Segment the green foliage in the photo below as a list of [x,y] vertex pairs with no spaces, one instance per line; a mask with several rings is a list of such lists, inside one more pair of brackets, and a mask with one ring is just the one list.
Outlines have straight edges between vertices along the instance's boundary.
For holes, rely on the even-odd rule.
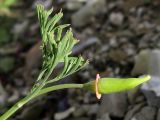
[[[36,91],[39,90],[39,91],[43,90],[44,87],[50,83],[57,81],[67,76],[76,72],[84,67],[88,62],[89,61],[85,61],[81,56],[77,57],[71,57],[72,49],[75,44],[78,43],[78,40],[74,38],[71,28],[65,32],[65,33],[62,37],[62,33],[65,31],[63,30],[69,26],[69,24],[59,25],[56,26],[56,25],[60,20],[63,16],[63,15],[62,11],[56,14],[50,19],[49,18],[53,10],[53,9],[48,10],[50,11],[45,10],[43,6],[41,5],[37,5],[37,9],[38,17],[40,25],[40,29],[42,38],[42,43],[41,47],[43,55],[43,63],[42,70],[31,92],[31,93]],[[64,67],[62,71],[60,72],[58,76],[51,80],[48,80],[48,79],[52,72],[55,67],[60,63],[64,62]]]
[[[55,90],[67,88],[82,88],[84,84],[68,84],[54,85],[50,83],[52,83],[62,79],[63,78],[67,76],[76,72],[81,69],[86,65],[88,64],[88,61],[85,61],[81,56],[77,57],[72,57],[71,55],[73,46],[77,43],[78,43],[78,40],[74,38],[71,28],[64,33],[66,34],[62,35],[62,34],[65,28],[69,26],[68,24],[60,25],[56,25],[63,15],[62,11],[56,14],[50,19],[49,18],[53,10],[54,9],[50,9],[49,11],[45,10],[43,6],[41,5],[37,5],[37,9],[38,17],[40,25],[40,29],[42,38],[42,46],[41,44],[42,54],[43,60],[42,69],[33,87],[27,96],[21,100],[12,107],[4,114],[0,117],[0,120],[5,120],[7,119],[15,112],[25,104],[36,97]],[[49,79],[49,78],[52,73],[54,69],[59,63],[64,63],[64,66],[62,70],[54,79],[50,80]]]
[[11,12],[10,7],[17,3],[19,1],[17,0],[0,0],[0,15],[9,14]]
[[17,2],[19,0],[0,0],[0,8],[8,8]]

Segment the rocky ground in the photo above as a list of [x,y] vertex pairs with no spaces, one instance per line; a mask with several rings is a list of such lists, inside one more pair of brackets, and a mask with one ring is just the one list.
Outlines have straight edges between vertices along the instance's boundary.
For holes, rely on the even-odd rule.
[[10,120],[92,120],[160,120],[160,38],[160,19],[159,15],[160,9],[160,4],[159,0],[114,0],[54,0],[54,2],[51,0],[30,0],[18,2],[11,8],[9,12],[0,11],[1,15],[0,20],[0,84],[0,113],[2,113],[12,106],[17,101],[26,95],[33,84],[41,68],[41,53],[39,48],[41,39],[39,31],[39,26],[35,9],[36,3],[41,3],[48,9],[54,6],[55,13],[62,8],[64,13],[64,17],[61,23],[70,23],[74,33],[75,37],[79,39],[80,43],[73,49],[73,54],[76,55],[81,54],[85,59],[89,59],[90,63],[87,67],[72,76],[65,78],[61,83],[75,82],[76,83],[83,83],[95,79],[96,74],[99,73],[103,77],[135,77],[146,74],[152,74],[152,80],[132,90],[120,93],[104,95],[100,101],[96,99],[95,95],[89,92],[78,89],[60,90],[39,98],[25,106],[22,110],[18,111]]

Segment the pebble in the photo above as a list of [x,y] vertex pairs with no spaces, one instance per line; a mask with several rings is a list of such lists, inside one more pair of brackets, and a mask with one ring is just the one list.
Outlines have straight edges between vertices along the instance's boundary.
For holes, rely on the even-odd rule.
[[88,116],[90,116],[97,113],[99,108],[99,104],[97,103],[92,105],[91,104],[89,111],[87,112]]
[[112,49],[114,50],[111,50],[108,54],[108,55],[113,61],[120,62],[126,59],[127,58],[127,54],[123,51],[118,49],[116,50]]
[[144,50],[140,51],[140,53],[136,56],[135,57],[135,64],[132,71],[132,75],[134,75],[147,74],[149,71],[149,64],[151,51],[148,49],[149,50]]
[[72,107],[63,112],[55,113],[54,115],[54,119],[57,120],[61,120],[66,119],[69,115],[75,111],[75,107]]
[[159,108],[157,115],[157,119],[155,120],[160,120],[160,110]]
[[112,12],[109,16],[109,22],[114,25],[117,26],[122,26],[124,19],[124,15],[120,12]]
[[83,1],[77,0],[67,0],[66,3],[66,8],[69,10],[77,10],[81,8],[83,4]]
[[127,110],[128,105],[126,93],[124,92],[120,92],[122,93],[111,94],[107,94],[102,97],[102,102],[99,108],[98,113],[98,117],[104,115],[102,114],[110,113],[108,114],[116,117],[124,117],[125,114]]
[[155,120],[155,116],[157,111],[156,108],[147,106],[145,107],[143,107],[141,111],[136,114],[135,115],[131,120]]
[[129,110],[126,114],[124,120],[131,120],[132,117],[139,111],[140,111],[145,104],[146,103],[139,103],[141,104],[137,104],[132,107],[133,108]]
[[144,83],[141,87],[141,89],[147,99],[147,103],[151,106],[159,107],[160,109],[160,80],[159,76],[152,76],[151,80],[146,83]]
[[89,23],[93,16],[97,14],[106,10],[106,0],[90,0],[90,2],[89,0],[85,6],[84,6],[79,10],[72,15],[71,20],[74,27],[82,27]]
[[99,118],[96,120],[111,120],[109,116],[110,115],[106,113],[106,114],[103,115]]

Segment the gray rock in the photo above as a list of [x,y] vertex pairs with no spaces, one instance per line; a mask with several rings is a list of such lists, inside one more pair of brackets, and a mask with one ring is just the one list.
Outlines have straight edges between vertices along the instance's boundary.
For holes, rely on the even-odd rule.
[[160,78],[157,76],[152,76],[151,80],[146,83],[144,83],[141,87],[142,91],[147,99],[148,104],[151,106],[159,107],[160,109]]
[[135,63],[134,67],[132,71],[132,75],[147,74],[148,74],[149,70],[148,72],[149,68],[149,60],[151,52],[150,50],[144,50],[140,52],[135,58]]
[[134,104],[136,101],[137,97],[138,97],[140,92],[139,87],[137,87],[131,90],[127,91],[127,95],[129,103]]
[[89,120],[89,118],[85,117],[77,117],[75,118],[69,118],[65,120]]
[[76,10],[82,7],[83,3],[83,1],[77,0],[67,0],[66,3],[66,8],[69,10]]
[[54,118],[56,120],[61,120],[66,119],[69,115],[75,111],[75,107],[72,107],[66,110],[67,111],[55,113]]
[[144,50],[139,53],[136,57],[136,60],[135,65],[132,72],[133,75],[142,74],[148,74],[152,75],[151,80],[143,84],[142,83],[141,89],[147,99],[148,104],[152,106],[160,107],[160,63],[159,65],[160,57],[160,50],[156,50],[158,49],[154,50]]
[[124,20],[124,15],[120,12],[112,12],[109,17],[109,22],[114,25],[117,26],[121,26]]
[[157,110],[155,109],[157,108],[147,106],[143,108],[142,109],[142,110],[136,114],[135,115],[131,120],[155,120]]
[[98,111],[98,116],[101,116],[107,113],[109,113],[111,115],[118,117],[124,117],[125,113],[126,113],[127,109],[128,106],[126,93],[122,92],[123,93],[110,94],[104,95],[102,98],[102,102],[100,106],[99,113]]
[[37,4],[41,4],[46,8],[51,8],[52,6],[52,2],[54,1],[50,0],[37,0],[33,2],[32,7],[35,8],[36,8]]
[[97,113],[99,108],[99,104],[92,104],[94,105],[90,105],[90,108],[88,112],[87,111],[88,116],[92,115]]
[[81,27],[89,23],[93,16],[97,14],[106,10],[106,0],[89,0],[85,6],[80,9],[80,10],[73,14],[71,20],[72,20],[72,24],[76,27]]
[[154,50],[152,51],[151,51],[149,65],[149,71],[148,69],[149,73],[149,74],[153,75],[158,76],[160,77],[160,50]]
[[160,57],[160,50],[144,50],[140,52],[139,55],[136,56],[136,62],[132,72],[133,75],[140,74],[148,74],[152,75],[152,76],[151,80],[145,83],[141,86],[141,90],[142,90],[144,94],[147,99],[148,104],[152,106],[160,107],[160,63],[159,65]]
[[97,113],[98,109],[99,109],[99,105],[98,104],[94,104],[88,105],[90,104],[84,104],[86,105],[82,105],[75,109],[74,113],[73,111],[73,116],[76,117],[80,117],[84,115],[86,115],[90,116]]
[[160,120],[160,110],[159,108],[157,115],[157,119],[155,120]]
[[110,115],[106,113],[106,114],[103,115],[99,118],[96,120],[111,120],[109,116]]
[[114,61],[119,62],[121,62],[127,58],[127,54],[123,51],[118,49],[116,50],[112,50],[108,52],[108,56]]
[[145,74],[149,74],[157,76],[160,76],[160,63],[159,65],[160,57],[160,50],[156,49],[154,50],[142,50],[135,58],[135,65],[132,71],[133,76],[134,75]]
[[15,24],[12,30],[12,34],[13,33],[18,36],[24,33],[27,28],[29,25],[29,21],[27,20],[23,21],[25,22]]
[[73,53],[74,55],[77,54],[81,53],[82,51],[92,46],[100,43],[100,39],[99,39],[96,37],[91,37],[86,40],[87,41],[80,42],[80,44],[75,46],[73,49],[72,55]]
[[140,111],[140,109],[146,104],[144,103],[139,103],[141,104],[134,105],[134,107],[127,112],[125,116],[124,120],[131,120],[132,117],[139,111]]
[[88,110],[89,112],[90,106],[91,105],[82,105],[75,109],[74,113],[73,111],[73,116],[76,117],[80,117],[86,114],[87,112]]

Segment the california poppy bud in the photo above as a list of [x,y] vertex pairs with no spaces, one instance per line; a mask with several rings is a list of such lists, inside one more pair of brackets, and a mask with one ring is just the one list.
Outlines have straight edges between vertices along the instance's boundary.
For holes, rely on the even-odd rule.
[[133,88],[134,88],[139,85],[149,80],[150,80],[151,76],[147,75],[144,76],[139,78],[100,78],[99,74],[97,74],[97,79],[93,81],[91,81],[87,83],[85,83],[83,88],[87,90],[89,90],[96,93],[97,98],[99,99],[101,98],[101,94],[114,93],[123,91],[132,89]]

